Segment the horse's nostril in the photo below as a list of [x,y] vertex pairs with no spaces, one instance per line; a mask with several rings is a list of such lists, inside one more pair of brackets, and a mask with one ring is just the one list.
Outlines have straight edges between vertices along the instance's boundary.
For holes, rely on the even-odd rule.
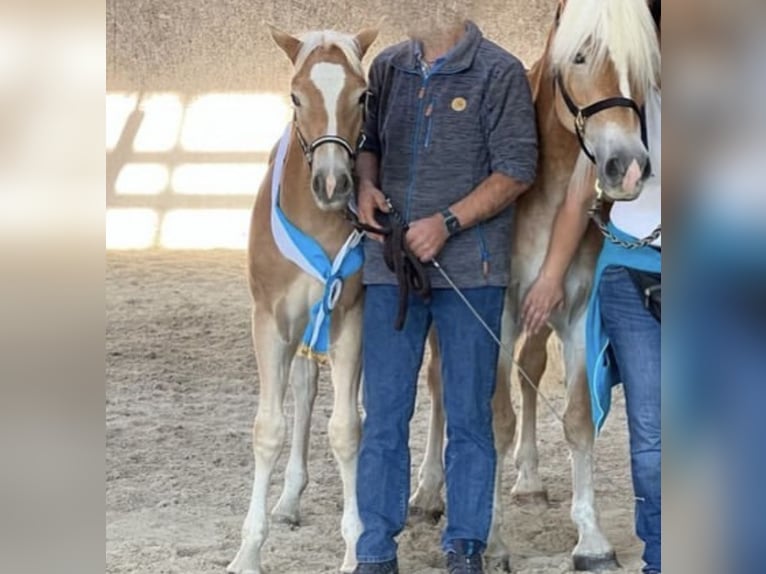
[[642,172],[642,179],[646,180],[647,179],[652,175],[652,170],[651,161],[647,158],[644,164]]
[[351,190],[352,186],[352,181],[351,177],[347,174],[342,174],[339,178],[338,185],[339,193],[343,194],[347,193]]
[[312,190],[316,193],[320,192],[322,190],[323,186],[323,178],[319,175],[315,175],[312,179]]
[[608,159],[605,166],[605,173],[609,179],[617,179],[622,177],[624,170],[621,162],[619,158],[615,157]]

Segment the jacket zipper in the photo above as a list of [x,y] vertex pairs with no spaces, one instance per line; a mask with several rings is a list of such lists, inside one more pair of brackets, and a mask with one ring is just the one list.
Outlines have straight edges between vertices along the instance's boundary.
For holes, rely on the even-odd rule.
[[428,150],[431,140],[433,121],[433,113],[435,101],[435,98],[432,98],[425,110],[425,116],[427,119],[426,132],[425,137],[424,148]]
[[487,246],[485,238],[482,224],[478,224],[476,228],[479,238],[479,243],[482,266],[482,272],[486,280],[489,276],[490,270],[490,255]]
[[416,172],[419,146],[419,142],[423,112],[426,91],[429,79],[429,75],[421,76],[423,81],[418,93],[418,107],[416,119],[416,123],[412,141],[412,158],[410,168],[411,175],[406,197],[405,217],[405,221],[409,222],[410,218],[411,197],[416,183]]

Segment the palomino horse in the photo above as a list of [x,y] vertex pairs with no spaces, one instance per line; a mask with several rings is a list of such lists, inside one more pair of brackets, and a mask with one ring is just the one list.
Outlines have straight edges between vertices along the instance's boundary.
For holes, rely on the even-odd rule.
[[[636,198],[650,172],[642,131],[641,110],[645,92],[658,81],[660,56],[655,29],[645,0],[571,0],[559,4],[555,24],[548,36],[543,56],[528,73],[535,101],[540,142],[539,173],[534,185],[517,203],[512,251],[512,269],[501,334],[506,347],[512,349],[517,338],[522,298],[536,278],[546,254],[557,209],[570,186],[582,184],[594,161],[600,188],[609,200]],[[567,402],[562,424],[571,453],[573,488],[571,516],[580,537],[573,551],[574,566],[578,571],[616,567],[615,553],[601,530],[594,501],[592,452],[595,437],[585,365],[585,328],[586,308],[601,237],[591,225],[577,252],[565,278],[565,305],[551,316],[550,323],[562,342],[566,376]],[[432,397],[427,453],[419,474],[419,485],[410,502],[414,516],[438,517],[444,509],[440,491],[443,480],[442,453],[444,416],[442,410],[438,351],[432,336],[428,382]],[[508,570],[510,555],[500,535],[502,512],[499,505],[503,459],[514,439],[516,419],[510,399],[511,356],[500,353],[497,388],[493,402],[495,441],[498,455],[494,515],[486,556],[492,566]],[[517,500],[548,498],[539,475],[535,433],[536,392],[528,383],[522,382],[522,410],[520,435],[514,454],[518,476],[512,492]],[[551,331],[549,327],[536,335],[526,338],[518,362],[533,381],[538,382],[546,366],[546,342]]]
[[[286,437],[286,421],[282,406],[290,374],[295,398],[294,432],[283,492],[273,512],[274,518],[294,524],[299,523],[299,499],[308,482],[307,459],[310,417],[317,390],[317,364],[310,358],[295,356],[316,302],[326,305],[328,292],[322,282],[285,257],[275,238],[274,212],[280,212],[334,260],[354,231],[343,215],[353,191],[353,162],[356,142],[362,130],[366,85],[361,59],[378,34],[377,30],[367,29],[354,36],[327,31],[309,33],[297,38],[272,28],[272,37],[294,64],[291,95],[296,119],[271,157],[269,170],[256,199],[251,220],[248,257],[248,275],[253,304],[252,331],[260,378],[259,405],[253,428],[255,474],[248,512],[243,525],[241,548],[227,570],[237,574],[261,574],[261,549],[269,531],[265,505],[271,476]],[[328,430],[330,445],[341,470],[344,504],[341,530],[347,547],[341,570],[350,573],[356,566],[355,547],[361,528],[356,501],[356,470],[360,425],[357,402],[360,377],[362,296],[360,273],[348,276],[342,291],[331,289],[329,340],[327,356],[331,367],[335,402]],[[272,204],[272,193],[279,193]]]

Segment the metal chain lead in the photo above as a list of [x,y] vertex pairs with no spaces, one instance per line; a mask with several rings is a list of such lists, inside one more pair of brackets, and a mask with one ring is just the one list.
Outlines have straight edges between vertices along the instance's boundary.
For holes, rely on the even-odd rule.
[[636,241],[625,241],[619,238],[613,233],[609,229],[601,217],[600,212],[602,203],[599,196],[588,211],[590,217],[601,232],[605,239],[623,248],[630,250],[646,247],[651,244],[661,236],[661,224],[658,224],[651,234],[644,238]]

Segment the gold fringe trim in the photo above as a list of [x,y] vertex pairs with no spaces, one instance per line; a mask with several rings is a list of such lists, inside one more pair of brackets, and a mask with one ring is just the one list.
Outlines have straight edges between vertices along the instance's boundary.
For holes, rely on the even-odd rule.
[[314,361],[318,364],[325,365],[329,363],[329,357],[327,353],[318,352],[310,348],[307,344],[302,344],[298,350],[298,355]]

